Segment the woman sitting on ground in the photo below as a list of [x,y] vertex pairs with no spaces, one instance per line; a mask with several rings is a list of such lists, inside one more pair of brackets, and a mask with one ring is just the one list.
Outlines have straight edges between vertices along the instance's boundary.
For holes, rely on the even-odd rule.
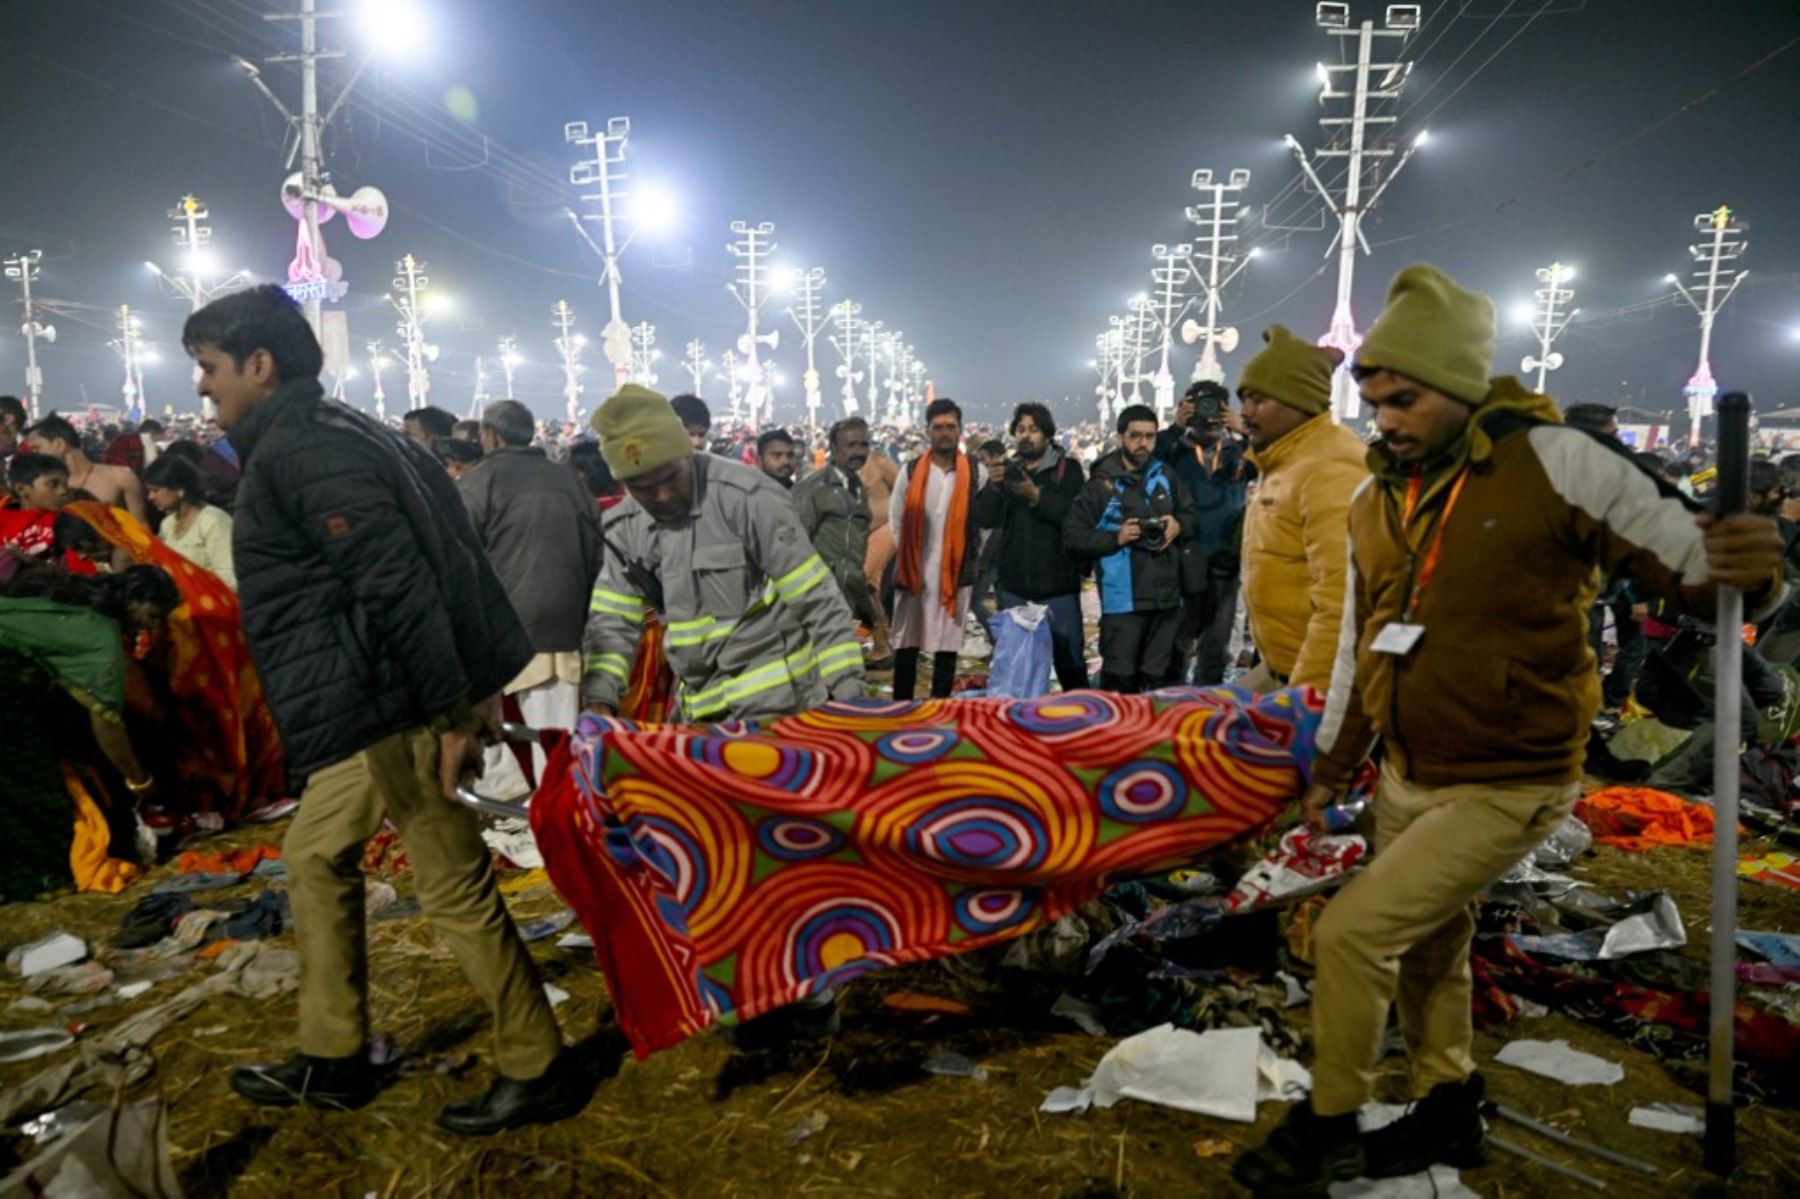
[[150,502],[165,515],[158,534],[169,547],[216,576],[235,592],[236,579],[231,550],[232,518],[221,509],[208,503],[198,469],[181,457],[160,456],[144,470],[143,478]]

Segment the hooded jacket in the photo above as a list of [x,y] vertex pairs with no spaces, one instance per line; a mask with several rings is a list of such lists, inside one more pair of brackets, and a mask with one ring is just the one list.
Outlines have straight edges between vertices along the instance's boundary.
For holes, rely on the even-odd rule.
[[305,776],[401,731],[416,727],[497,692],[531,661],[534,647],[488,559],[451,479],[421,446],[345,405],[327,401],[316,378],[285,382],[229,434],[243,465],[232,537],[245,637],[282,739],[291,786],[299,787]]
[[1353,492],[1369,475],[1365,445],[1350,431],[1323,415],[1307,420],[1268,447],[1248,455],[1260,474],[1257,490],[1246,511],[1241,567],[1251,636],[1271,671],[1291,685],[1324,688],[1329,684],[1343,606],[1348,509]]
[[999,585],[1001,590],[1034,602],[1079,592],[1086,562],[1065,550],[1062,527],[1072,504],[1085,485],[1081,466],[1051,443],[1030,477],[1040,490],[1036,505],[1007,491],[1004,474],[991,477],[978,498],[979,524],[985,529],[996,529]]
[[[1453,450],[1420,471],[1420,497],[1410,522],[1401,519],[1411,476],[1380,446],[1367,454],[1373,477],[1357,489],[1349,510],[1350,555],[1341,627],[1314,768],[1314,782],[1337,790],[1345,787],[1378,732],[1403,776],[1427,788],[1469,783],[1566,783],[1581,778],[1589,725],[1601,699],[1586,621],[1602,573],[1628,574],[1687,613],[1709,619],[1715,605],[1695,506],[1635,463],[1623,446],[1563,425],[1552,401],[1508,377],[1497,379]],[[1378,652],[1373,644],[1385,627],[1402,622],[1423,626],[1423,634],[1405,654]],[[1441,527],[1437,569],[1421,593],[1418,574]],[[1772,576],[1766,595],[1765,611],[1781,600],[1779,578]]]
[[[1083,560],[1095,560],[1103,616],[1178,608],[1183,598],[1179,546],[1191,538],[1196,519],[1190,500],[1176,475],[1154,454],[1141,472],[1129,471],[1118,449],[1095,461],[1092,477],[1071,506],[1063,530],[1065,547]],[[1116,534],[1127,520],[1175,517],[1181,529],[1165,550],[1151,550],[1141,541],[1120,547]]]

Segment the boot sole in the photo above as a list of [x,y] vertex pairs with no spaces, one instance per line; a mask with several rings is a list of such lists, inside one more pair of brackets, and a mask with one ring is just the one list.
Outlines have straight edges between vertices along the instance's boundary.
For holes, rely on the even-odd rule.
[[484,1137],[535,1124],[548,1124],[560,1122],[580,1114],[592,1100],[593,1095],[591,1091],[586,1097],[559,1105],[491,1124],[459,1126],[453,1119],[441,1114],[437,1123],[440,1128],[463,1136]]

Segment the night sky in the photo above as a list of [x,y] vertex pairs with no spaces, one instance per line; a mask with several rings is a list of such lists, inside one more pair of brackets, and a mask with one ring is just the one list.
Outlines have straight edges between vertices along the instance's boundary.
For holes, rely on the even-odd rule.
[[[1311,0],[1146,3],[1129,0],[788,0],[764,4],[653,0],[423,0],[435,30],[413,61],[373,67],[327,136],[327,163],[340,193],[371,182],[389,194],[394,217],[377,241],[357,242],[334,220],[325,235],[346,270],[352,339],[396,336],[382,297],[401,253],[418,254],[457,312],[434,325],[433,401],[461,413],[471,402],[474,357],[513,332],[525,356],[518,395],[546,415],[561,407],[549,306],[566,297],[596,344],[606,305],[596,263],[557,212],[572,199],[563,122],[631,116],[630,171],[682,197],[683,214],[667,239],[635,243],[623,261],[625,317],[656,323],[664,391],[687,389],[674,357],[695,336],[715,354],[742,328],[725,248],[731,219],[776,222],[780,264],[825,268],[828,303],[848,295],[915,344],[939,390],[989,420],[1021,398],[1049,398],[1067,420],[1093,414],[1092,341],[1130,294],[1150,288],[1151,244],[1192,238],[1182,214],[1194,168],[1250,168],[1248,241],[1266,250],[1228,295],[1225,316],[1254,336],[1275,320],[1316,338],[1330,317],[1335,277],[1324,234],[1263,227],[1315,222],[1319,206],[1288,186],[1298,172],[1280,137],[1320,144],[1314,60],[1336,60],[1339,42],[1314,26]],[[1510,315],[1552,258],[1575,264],[1581,316],[1559,344],[1569,362],[1550,382],[1558,398],[1670,408],[1695,365],[1695,315],[1666,301],[1665,273],[1688,274],[1693,214],[1727,202],[1749,223],[1748,279],[1721,316],[1711,358],[1722,386],[1751,390],[1763,411],[1800,402],[1800,7],[1788,0],[1451,0],[1429,3],[1396,128],[1403,139],[1429,121],[1432,136],[1365,225],[1375,253],[1358,264],[1355,311],[1365,326],[1398,268],[1423,258],[1495,297],[1503,317],[1496,371],[1513,371],[1533,343]],[[44,250],[40,296],[59,302],[59,342],[42,350],[49,405],[117,402],[120,370],[106,343],[117,304],[141,308],[162,360],[148,374],[150,408],[195,405],[176,343],[183,303],[160,293],[143,260],[175,261],[164,211],[190,190],[210,204],[219,254],[266,277],[284,276],[295,231],[276,194],[283,176],[280,119],[228,61],[279,52],[294,33],[259,19],[277,0],[14,0],[2,18],[0,250]],[[783,328],[781,418],[802,418],[797,335],[776,300],[763,315]],[[23,386],[23,340],[0,339],[0,390]],[[298,74],[267,66],[264,78],[297,107]],[[444,97],[459,86],[476,101],[472,121],[450,116]],[[831,415],[836,355],[820,343]],[[334,97],[348,64],[328,64],[324,95]],[[327,46],[355,41],[343,22],[325,25]],[[1195,351],[1178,348],[1176,376],[1185,382]],[[349,384],[351,401],[368,402],[367,375]],[[405,387],[389,370],[390,408]]]

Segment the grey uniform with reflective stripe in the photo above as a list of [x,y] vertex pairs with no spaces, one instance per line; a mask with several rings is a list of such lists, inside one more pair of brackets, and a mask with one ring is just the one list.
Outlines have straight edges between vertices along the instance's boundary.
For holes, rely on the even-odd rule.
[[583,701],[618,706],[625,691],[646,611],[645,597],[630,580],[626,559],[639,563],[661,583],[666,654],[676,678],[683,720],[766,719],[815,707],[830,698],[863,697],[861,649],[849,607],[800,526],[787,494],[759,470],[707,454],[695,457],[695,502],[690,514],[675,524],[659,525],[630,497],[606,514],[607,555],[591,600],[584,640]]

